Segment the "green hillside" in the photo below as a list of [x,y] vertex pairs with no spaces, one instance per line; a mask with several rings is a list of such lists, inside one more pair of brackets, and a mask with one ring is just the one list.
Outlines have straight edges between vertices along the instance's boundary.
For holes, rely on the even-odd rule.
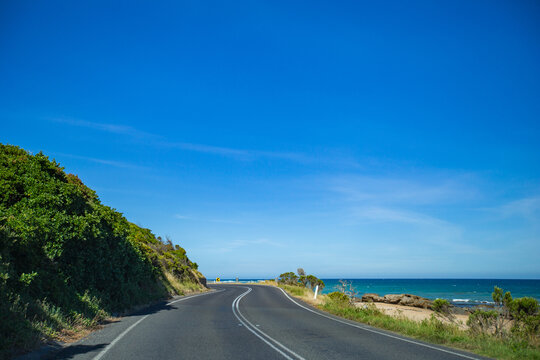
[[101,203],[96,193],[85,185],[76,175],[66,174],[61,166],[41,153],[33,155],[15,146],[0,144],[0,358],[7,357],[17,351],[33,348],[43,340],[61,338],[67,333],[94,326],[112,313],[119,312],[171,295],[203,289],[203,277],[197,270],[197,264],[189,260],[184,249],[156,236],[150,231],[127,221],[121,213]]

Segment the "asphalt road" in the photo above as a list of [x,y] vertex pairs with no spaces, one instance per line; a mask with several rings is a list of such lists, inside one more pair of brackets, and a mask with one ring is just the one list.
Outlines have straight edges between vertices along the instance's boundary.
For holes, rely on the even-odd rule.
[[195,296],[182,298],[157,305],[122,319],[53,355],[55,359],[99,360],[122,359],[320,359],[431,359],[455,360],[481,358],[475,355],[413,340],[367,326],[328,315],[290,298],[278,288],[248,285],[211,285],[216,291]]

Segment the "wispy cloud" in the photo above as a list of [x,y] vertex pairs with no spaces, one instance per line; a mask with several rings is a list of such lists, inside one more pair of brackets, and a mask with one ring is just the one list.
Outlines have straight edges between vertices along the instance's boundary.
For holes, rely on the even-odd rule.
[[151,133],[139,130],[131,126],[92,122],[84,120],[61,117],[47,119],[51,121],[77,127],[82,127],[139,139],[144,139],[150,142],[154,146],[165,148],[172,148],[206,154],[210,154],[228,157],[243,161],[250,161],[263,158],[289,161],[306,164],[313,163],[352,168],[358,168],[359,164],[355,160],[342,156],[315,156],[308,154],[298,152],[280,151],[270,151],[243,149],[185,142],[170,141],[166,137]]
[[414,178],[392,175],[384,176],[368,176],[348,175],[332,177],[327,180],[329,190],[341,195],[345,201],[381,204],[395,203],[417,204],[422,205],[440,203],[451,203],[473,199],[478,195],[476,189],[470,184],[472,175],[468,174],[461,174],[445,175],[432,174]]
[[214,247],[214,250],[218,252],[229,252],[240,248],[253,247],[261,248],[259,247],[274,247],[281,248],[286,246],[281,243],[262,238],[261,239],[249,240],[236,240],[226,243],[219,247]]
[[442,220],[419,213],[410,211],[379,207],[364,207],[360,208],[353,209],[353,216],[359,219],[361,219],[378,222],[392,222],[413,224],[435,226],[448,226],[448,223]]
[[515,200],[511,201],[499,206],[483,209],[493,213],[494,213],[501,217],[505,218],[514,217],[522,217],[530,220],[539,221],[540,219],[540,195],[535,197],[529,197]]
[[[435,170],[430,172],[426,170],[421,174],[403,171],[384,175],[371,176],[357,175],[343,175],[326,178],[323,182],[334,196],[331,203],[341,207],[342,213],[347,215],[353,226],[357,226],[373,236],[379,236],[388,240],[381,245],[384,250],[397,239],[418,246],[458,254],[480,254],[482,250],[464,239],[464,229],[462,225],[451,220],[434,214],[433,209],[460,207],[482,196],[477,187],[478,178],[472,174],[455,172],[451,173]],[[390,237],[386,234],[395,234]]]
[[194,218],[190,216],[180,215],[181,214],[176,214],[173,216],[177,219],[184,220],[193,220]]
[[166,147],[201,153],[218,155],[235,158],[235,159],[245,161],[250,161],[261,158],[276,159],[308,164],[309,163],[325,161],[325,159],[320,159],[300,153],[288,152],[251,150],[223,147],[201,144],[197,144],[182,142],[173,142],[161,141],[158,145],[162,147]]
[[225,156],[230,156],[238,158],[240,157],[247,158],[252,154],[249,151],[231,148],[214,146],[208,145],[187,143],[183,142],[161,142],[159,146],[174,148],[196,152],[203,153],[220,155]]
[[143,170],[144,169],[149,169],[149,168],[125,162],[103,159],[96,158],[64,153],[51,152],[52,155],[58,157],[62,157],[82,160],[97,163],[115,167],[122,168],[127,168]]
[[227,224],[243,224],[243,222],[234,220],[225,219],[205,218],[184,215],[178,214],[173,215],[176,219],[183,220],[199,221],[204,222],[220,223]]
[[[437,248],[441,251],[447,251],[456,254],[486,254],[486,250],[464,240],[463,237],[463,230],[460,226],[444,220],[424,214],[407,210],[376,207],[358,208],[353,212],[353,216],[360,221],[366,222],[395,224],[400,228],[403,233],[397,236],[407,239],[416,246],[421,245]],[[389,244],[374,245],[386,251]],[[406,228],[398,225],[411,225]]]
[[49,118],[51,121],[68,125],[88,128],[121,135],[140,138],[147,138],[157,139],[161,138],[160,136],[150,133],[138,130],[130,126],[113,124],[101,123],[93,122],[77,119],[58,117],[53,118]]

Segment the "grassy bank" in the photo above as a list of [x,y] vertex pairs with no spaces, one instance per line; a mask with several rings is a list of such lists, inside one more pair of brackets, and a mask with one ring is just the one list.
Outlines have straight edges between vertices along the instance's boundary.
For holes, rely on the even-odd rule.
[[291,295],[307,302],[326,312],[351,320],[394,332],[431,343],[443,345],[473,352],[477,354],[499,359],[540,359],[540,345],[538,335],[528,339],[512,335],[502,338],[484,334],[476,334],[460,329],[457,325],[444,323],[433,315],[431,319],[418,322],[402,317],[393,317],[385,314],[373,306],[358,307],[349,303],[346,299],[334,298],[327,295],[318,296],[317,302],[313,300],[313,291],[304,287],[279,284]]
[[129,222],[121,213],[101,203],[98,196],[75,175],[65,173],[62,167],[41,153],[34,155],[14,146],[0,144],[0,358],[6,358],[31,349],[48,340],[63,340],[77,338],[93,329],[112,315],[177,294],[183,294],[204,289],[201,283],[202,275],[197,269],[197,265],[188,258],[185,250],[171,241],[158,238],[149,230]]

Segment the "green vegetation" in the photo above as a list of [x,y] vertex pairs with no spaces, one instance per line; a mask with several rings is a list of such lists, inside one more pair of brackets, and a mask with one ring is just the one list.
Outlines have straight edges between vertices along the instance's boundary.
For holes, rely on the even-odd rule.
[[59,338],[75,330],[94,326],[114,312],[120,312],[167,296],[204,288],[199,280],[203,277],[197,270],[197,265],[189,260],[184,249],[153,235],[150,231],[129,222],[119,212],[102,204],[95,192],[86,186],[77,176],[65,173],[59,165],[42,154],[32,155],[18,147],[0,144],[0,358],[7,357],[18,351],[30,349],[46,339]]
[[[282,273],[279,277],[279,278],[278,282],[285,285],[299,285],[298,280],[299,279],[297,275],[293,272],[285,272],[287,273]],[[301,283],[305,285],[305,282]],[[305,279],[305,278],[306,277],[302,278]]]
[[445,319],[449,322],[451,323],[455,323],[456,319],[456,318],[451,308],[451,305],[449,301],[445,299],[440,299],[438,298],[433,301],[432,306],[432,310],[436,313],[438,317]]
[[[403,317],[394,317],[384,314],[372,304],[368,304],[361,307],[356,306],[348,300],[349,296],[342,292],[335,292],[325,296],[321,309],[342,317],[430,342],[449,346],[474,352],[483,355],[500,359],[540,359],[539,309],[537,299],[529,298],[511,299],[510,292],[500,296],[501,290],[495,287],[494,300],[501,306],[489,311],[477,310],[470,315],[469,322],[469,330],[463,330],[454,322],[444,322],[435,316],[421,322],[417,322]],[[434,301],[434,309],[445,318],[449,320],[453,319],[450,313],[448,301],[439,299]],[[505,323],[500,319],[505,316]],[[511,327],[507,326],[511,322]]]
[[501,289],[495,288],[493,298],[497,305],[494,310],[487,310],[478,309],[470,315],[468,324],[469,328],[465,329],[457,323],[449,302],[443,299],[436,299],[432,305],[435,312],[430,318],[419,322],[411,320],[403,316],[394,317],[386,314],[381,311],[372,303],[359,306],[353,300],[357,293],[350,283],[342,280],[338,291],[326,295],[322,295],[319,302],[310,301],[312,294],[307,288],[297,284],[289,285],[284,283],[294,273],[283,273],[277,285],[281,287],[293,295],[323,310],[338,316],[429,342],[466,350],[482,355],[499,359],[540,359],[540,324],[539,305],[537,300],[529,297],[513,299],[509,292],[503,293]]
[[350,297],[345,294],[341,292],[337,291],[330,293],[327,296],[330,301],[338,305],[350,305]]
[[448,313],[450,310],[450,305],[449,301],[445,299],[440,299],[438,298],[434,300],[432,304],[432,308],[435,312],[442,313]]
[[303,297],[307,295],[308,289],[304,287],[296,285],[291,285],[279,284],[279,286],[294,296]]
[[403,317],[393,317],[385,314],[376,309],[373,305],[360,308],[327,299],[321,309],[342,317],[374,326],[426,341],[475,352],[479,354],[500,359],[540,359],[540,350],[536,347],[515,340],[504,342],[491,336],[482,335],[476,336],[460,329],[457,325],[445,323],[435,317],[420,322],[416,322]]
[[313,291],[317,285],[321,292],[325,285],[323,281],[313,275],[306,275],[304,270],[301,268],[297,269],[298,276],[293,272],[289,272],[283,273],[279,276],[278,283],[281,285],[286,285],[299,287],[303,287],[305,288],[309,286]]
[[495,310],[488,310],[476,309],[470,316],[467,323],[471,330],[477,334],[492,335],[504,341],[511,339],[517,339],[525,343],[532,343],[538,345],[540,332],[540,307],[537,300],[530,297],[526,297],[513,299],[510,292],[504,292],[500,287],[495,287],[492,297],[497,306]]
[[338,288],[339,292],[345,295],[349,298],[349,304],[353,304],[358,294],[358,293],[352,285],[352,281],[343,280],[339,280],[340,285],[338,285]]

